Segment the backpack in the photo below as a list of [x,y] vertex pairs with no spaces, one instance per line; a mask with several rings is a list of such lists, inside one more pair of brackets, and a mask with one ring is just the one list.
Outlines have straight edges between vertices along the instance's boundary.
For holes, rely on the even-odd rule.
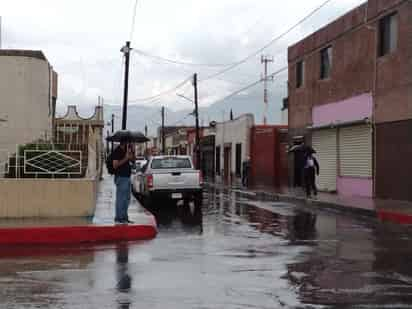
[[110,175],[113,175],[115,171],[114,172],[113,161],[113,157],[112,159],[113,152],[112,152],[107,156],[106,161],[106,166],[107,170]]

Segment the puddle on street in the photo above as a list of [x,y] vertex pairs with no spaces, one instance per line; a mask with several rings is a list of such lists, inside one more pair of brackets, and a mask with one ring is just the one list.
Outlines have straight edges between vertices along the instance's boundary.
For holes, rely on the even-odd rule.
[[254,196],[246,196],[241,193],[209,189],[205,193],[203,209],[180,206],[155,213],[159,226],[158,237],[151,241],[63,247],[0,247],[0,307],[9,308],[219,308],[320,308],[348,308],[355,304],[360,306],[385,308],[395,304],[400,307],[412,304],[412,271],[408,260],[412,252],[412,243],[408,229],[398,229],[337,214],[304,210],[291,204],[260,201]]

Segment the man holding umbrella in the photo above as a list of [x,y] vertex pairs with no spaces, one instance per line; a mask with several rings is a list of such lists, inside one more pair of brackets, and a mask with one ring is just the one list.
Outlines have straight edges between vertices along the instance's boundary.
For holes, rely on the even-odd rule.
[[[128,208],[131,196],[131,181],[130,179],[132,167],[130,166],[135,162],[134,143],[143,143],[150,140],[140,132],[125,130],[121,130],[106,138],[108,142],[120,142],[120,144],[112,153],[109,160],[112,164],[112,172],[115,176],[114,179],[116,187],[115,223],[132,223],[128,217]],[[108,167],[109,173],[111,173],[109,168]]]
[[115,178],[114,179],[116,187],[115,217],[115,223],[132,223],[128,217],[128,209],[130,201],[131,195],[131,182],[130,178],[131,174],[131,165],[135,158],[134,152],[132,146],[129,142],[127,136],[120,137],[120,144],[114,151],[112,155],[113,162],[113,166]]

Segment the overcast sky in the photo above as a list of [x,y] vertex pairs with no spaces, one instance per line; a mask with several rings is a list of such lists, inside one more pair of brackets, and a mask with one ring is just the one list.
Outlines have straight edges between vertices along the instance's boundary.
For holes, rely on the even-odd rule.
[[[98,94],[104,97],[106,103],[121,104],[122,92],[122,56],[120,49],[126,40],[132,39],[132,47],[153,55],[187,62],[221,64],[237,62],[255,51],[289,28],[321,4],[325,0],[290,0],[286,1],[264,0],[209,0],[205,1],[185,0],[138,0],[134,31],[131,39],[131,25],[135,0],[23,0],[0,0],[0,13],[3,23],[3,48],[34,49],[42,50],[59,75],[59,105],[76,104],[84,107],[96,104]],[[200,80],[223,68],[220,67],[186,66],[170,64],[134,53],[131,55],[129,100],[148,97],[171,88],[197,71]],[[265,54],[274,56],[275,62],[269,66],[269,73],[286,65],[286,47],[363,2],[362,0],[334,0],[298,28],[266,50]],[[200,105],[206,106],[249,83],[258,80],[263,69],[258,55],[238,67],[216,78],[199,84]],[[173,94],[163,97],[161,103],[173,109],[187,108],[188,103]],[[286,73],[270,85],[271,94],[285,88]],[[192,94],[189,82],[185,87],[175,92]],[[245,91],[239,95],[247,96],[253,92]],[[139,104],[160,104],[156,103],[135,101]],[[279,99],[273,94],[272,100]]]

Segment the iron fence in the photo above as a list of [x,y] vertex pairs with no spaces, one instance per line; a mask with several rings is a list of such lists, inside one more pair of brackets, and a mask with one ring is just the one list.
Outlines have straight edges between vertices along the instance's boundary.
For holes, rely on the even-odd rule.
[[82,178],[85,176],[88,164],[88,145],[82,144],[66,144],[44,143],[33,143],[24,145],[17,145],[15,151],[0,151],[0,178]]

